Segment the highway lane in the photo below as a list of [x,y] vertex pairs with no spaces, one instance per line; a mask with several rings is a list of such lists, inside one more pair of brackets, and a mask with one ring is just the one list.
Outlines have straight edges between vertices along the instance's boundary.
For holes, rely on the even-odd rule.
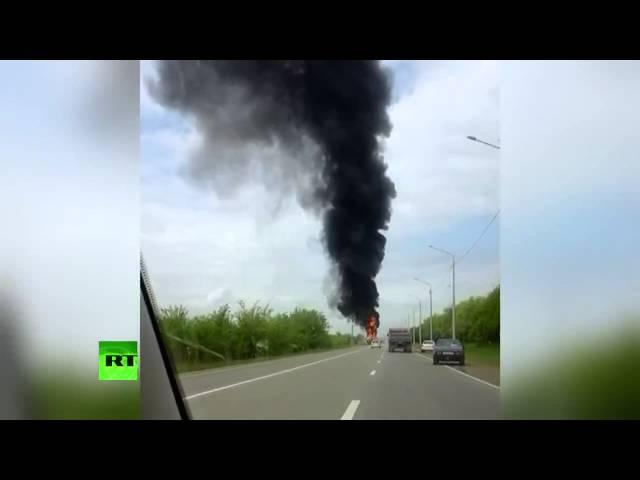
[[183,375],[180,378],[193,419],[351,419],[499,419],[499,389],[439,365],[434,367],[430,359],[417,353],[390,353],[385,350],[359,346],[348,349],[303,355],[243,366]]
[[409,354],[395,353],[386,353],[380,368],[376,373],[377,381],[367,383],[360,396],[368,401],[362,401],[354,419],[402,420],[407,419],[499,419],[500,399],[499,389],[471,377],[463,375],[443,365],[434,366],[431,359],[418,353]]

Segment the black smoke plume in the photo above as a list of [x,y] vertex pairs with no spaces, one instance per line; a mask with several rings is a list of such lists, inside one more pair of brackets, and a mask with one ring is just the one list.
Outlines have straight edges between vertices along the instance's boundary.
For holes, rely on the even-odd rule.
[[378,293],[375,281],[384,257],[386,239],[381,232],[387,229],[396,188],[387,175],[381,151],[381,142],[392,130],[386,110],[390,101],[390,78],[378,61],[225,61],[163,61],[158,64],[158,77],[148,83],[151,95],[160,103],[192,118],[203,142],[191,159],[189,173],[193,179],[210,184],[220,192],[232,189],[234,185],[258,173],[269,187],[282,190],[292,187],[297,191],[302,205],[320,211],[323,217],[324,244],[333,263],[337,284],[336,306],[343,315],[363,327],[378,305]]

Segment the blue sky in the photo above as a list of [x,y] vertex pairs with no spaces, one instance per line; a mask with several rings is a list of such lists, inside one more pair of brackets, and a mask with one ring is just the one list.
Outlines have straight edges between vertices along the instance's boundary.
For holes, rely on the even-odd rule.
[[[222,197],[195,185],[180,175],[181,166],[188,165],[190,152],[197,145],[198,133],[189,121],[155,104],[144,87],[144,76],[153,76],[153,63],[145,62],[141,69],[142,243],[160,304],[182,303],[197,313],[238,299],[270,301],[275,308],[287,309],[302,304],[324,310],[336,330],[350,330],[348,323],[326,305],[327,260],[318,243],[320,221],[301,209],[292,197],[280,198],[258,183],[244,184],[233,197]],[[394,101],[389,111],[394,127],[385,149],[390,175],[399,193],[394,203],[385,262],[378,279],[382,328],[400,324],[417,303],[411,295],[424,295],[423,287],[412,279],[416,275],[434,284],[434,312],[450,304],[448,257],[426,248],[430,243],[463,255],[498,210],[499,155],[497,151],[465,139],[470,133],[494,142],[499,138],[496,62],[423,62],[395,61],[385,62],[394,72]],[[498,218],[473,251],[458,268],[457,298],[485,293],[499,283]]]

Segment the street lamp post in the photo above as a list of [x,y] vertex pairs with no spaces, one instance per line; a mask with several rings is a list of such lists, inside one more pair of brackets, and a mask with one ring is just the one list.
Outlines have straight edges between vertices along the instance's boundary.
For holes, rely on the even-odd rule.
[[429,248],[439,251],[448,255],[452,257],[452,316],[452,338],[455,339],[455,255],[452,253],[442,249],[429,245]]
[[409,316],[409,328],[411,332],[412,346],[414,342],[415,344],[415,331],[414,327],[415,321],[415,307],[413,307],[410,315]]
[[433,340],[432,333],[432,292],[431,285],[429,289],[430,305],[430,340]]
[[415,344],[415,306],[412,311],[412,322],[411,326],[412,336],[412,345]]
[[418,327],[418,331],[419,339],[418,342],[420,346],[422,343],[422,318],[421,305],[421,301],[419,301],[419,316],[418,323],[419,321]]
[[500,146],[489,143],[479,139],[474,136],[467,136],[467,139],[481,143],[485,144],[494,148],[498,149],[502,148]]
[[411,316],[409,317],[411,320],[411,326],[409,327],[411,330],[411,345],[412,345],[417,342],[416,341],[416,330],[415,326],[416,322],[416,307],[413,307],[412,311],[411,309]]
[[433,340],[432,333],[432,287],[430,283],[417,278],[413,278],[415,280],[426,285],[428,285],[429,289],[430,311],[430,340]]
[[[421,300],[420,298],[413,295],[410,296],[412,296],[418,300],[419,312],[419,319],[418,317],[419,327],[418,332],[419,336],[419,340],[420,344],[422,342],[421,325]],[[413,318],[412,331],[412,343],[415,344],[415,308],[414,306],[412,313]]]

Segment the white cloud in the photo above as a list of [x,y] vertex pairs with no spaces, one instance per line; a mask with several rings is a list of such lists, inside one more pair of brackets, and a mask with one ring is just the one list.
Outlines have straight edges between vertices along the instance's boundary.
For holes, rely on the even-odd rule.
[[494,150],[466,139],[467,134],[494,141],[498,135],[498,104],[494,93],[497,87],[496,65],[492,62],[472,62],[451,65],[451,69],[433,62],[424,62],[419,69],[421,75],[415,82],[413,92],[391,107],[390,112],[394,128],[387,145],[387,158],[390,174],[396,184],[398,196],[394,204],[393,232],[413,230],[414,226],[432,223],[450,225],[466,215],[494,213],[498,204],[498,156]]

